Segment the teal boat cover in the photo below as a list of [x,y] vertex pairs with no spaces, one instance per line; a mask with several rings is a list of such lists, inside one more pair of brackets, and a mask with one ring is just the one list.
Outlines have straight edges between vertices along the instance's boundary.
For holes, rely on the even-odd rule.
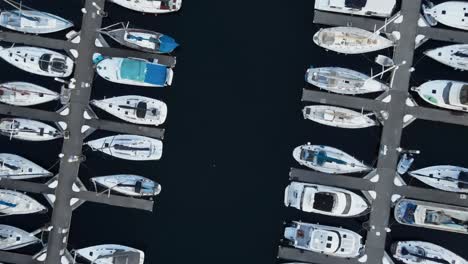
[[151,63],[139,60],[129,59],[123,59],[120,70],[120,75],[122,79],[132,80],[134,81],[156,85],[163,86],[165,85],[167,77],[167,70],[166,66]]
[[160,52],[169,53],[173,51],[174,49],[178,47],[178,43],[176,43],[174,39],[168,36],[164,35],[159,38],[160,44],[159,50]]

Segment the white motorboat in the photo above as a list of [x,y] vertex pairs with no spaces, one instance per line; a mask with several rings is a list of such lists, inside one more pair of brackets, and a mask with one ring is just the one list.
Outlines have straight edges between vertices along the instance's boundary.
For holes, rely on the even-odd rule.
[[378,0],[315,0],[315,9],[318,10],[333,12],[344,13],[353,15],[370,16],[382,17],[387,18],[391,16],[394,9],[396,5],[396,0],[388,0],[384,1]]
[[406,199],[400,199],[395,206],[394,214],[396,221],[400,223],[400,224],[426,228],[459,233],[468,234],[468,208],[443,204]]
[[0,25],[9,29],[21,32],[35,34],[43,34],[57,32],[72,27],[73,23],[58,16],[48,13],[39,11],[31,10],[5,10],[0,13]]
[[141,176],[135,175],[131,175],[124,174],[120,175],[115,175],[103,176],[91,178],[92,181],[111,190],[127,195],[132,196],[154,196],[158,195],[161,191],[161,185],[151,180]]
[[131,123],[147,125],[153,125],[157,126],[162,124],[166,120],[167,114],[167,106],[164,102],[154,99],[146,97],[134,95],[130,95],[128,96],[122,96],[99,100],[92,100],[90,103],[99,108],[121,119]]
[[329,226],[299,222],[296,221],[291,224],[286,226],[284,233],[285,238],[290,241],[290,245],[296,248],[332,256],[346,258],[354,258],[358,257],[362,254],[364,247],[362,241],[362,237],[358,234],[350,230]]
[[31,83],[23,82],[8,82],[0,84],[0,102],[7,104],[19,106],[30,106],[44,103],[52,101],[58,99],[60,95],[55,92],[45,88]]
[[441,165],[437,166],[432,166],[409,172],[409,175],[434,188],[442,190],[451,192],[468,193],[468,168],[446,165]]
[[445,46],[430,50],[425,51],[424,54],[429,57],[441,63],[459,70],[468,70],[468,44],[457,44],[453,45]]
[[460,82],[456,81],[442,80],[435,80],[426,82],[418,87],[417,87],[412,90],[416,91],[423,100],[433,105],[451,110],[468,111],[468,83]]
[[38,165],[22,157],[12,154],[4,153],[0,153],[0,178],[19,179],[28,179],[42,177],[48,177],[52,176],[52,173],[44,169]]
[[308,119],[321,124],[334,127],[353,129],[364,128],[378,125],[377,122],[367,116],[370,114],[363,114],[349,109],[338,107],[326,105],[313,105],[311,106],[306,106],[303,110],[304,119]]
[[298,163],[309,168],[326,173],[338,174],[355,173],[369,171],[371,168],[344,152],[335,148],[327,146],[306,144],[294,149],[293,156]]
[[[122,23],[118,23],[110,26],[100,30],[100,32],[108,36],[120,44],[130,48],[146,52],[157,53],[170,53],[176,49],[179,46],[173,38],[163,34],[149,30],[133,28],[130,28]],[[115,25],[122,25],[118,28],[115,28]]]
[[63,136],[61,132],[57,129],[47,124],[38,121],[26,119],[18,118],[2,118],[0,121],[0,134],[16,139],[20,140],[31,141],[44,141],[53,140],[59,138]]
[[393,243],[391,247],[391,251],[395,259],[399,260],[406,264],[464,264],[468,263],[468,262],[459,256],[452,252],[442,247],[432,243],[420,241],[398,241],[400,242]]
[[134,135],[116,135],[89,141],[85,144],[89,146],[96,151],[100,151],[104,153],[121,159],[142,161],[149,160],[158,160],[161,158],[163,150],[163,145],[162,141],[152,138]]
[[430,8],[424,10],[424,13],[428,15],[437,21],[447,26],[456,28],[464,30],[468,30],[468,22],[466,10],[468,10],[468,3],[461,1],[447,1],[434,6]]
[[[145,256],[143,251],[122,245],[106,244],[104,245],[98,245],[80,249],[76,250],[76,253],[80,256],[86,259],[94,264],[102,264],[125,263],[136,263],[143,264]],[[129,261],[131,260],[137,260],[137,262]]]
[[121,6],[132,10],[141,12],[146,13],[150,13],[161,14],[179,11],[182,5],[182,0],[109,0],[112,2]]
[[377,33],[370,32],[359,28],[351,27],[334,27],[332,28],[325,28],[321,29],[314,35],[313,40],[320,47],[340,53],[347,54],[359,54],[377,51],[394,46],[394,42],[386,38],[381,36]]
[[18,228],[12,226],[6,225],[0,225],[0,250],[12,250],[31,245],[40,242],[40,240],[32,234]]
[[0,52],[0,57],[9,63],[23,70],[34,74],[51,77],[67,77],[72,74],[74,63],[70,58],[57,52],[51,50],[34,47],[22,46],[20,47],[3,48]]
[[360,196],[350,191],[344,189],[333,187],[314,184],[310,184],[298,182],[291,182],[285,191],[284,203],[288,207],[293,207],[303,211],[338,217],[352,217],[361,215],[366,213],[369,208],[368,203]]
[[388,91],[389,87],[385,84],[373,79],[366,75],[356,71],[344,68],[334,67],[328,67],[316,68],[312,67],[307,70],[306,77],[307,82],[322,89],[335,93],[353,95]]
[[103,78],[109,81],[122,84],[131,85],[150,87],[162,87],[171,85],[173,77],[173,70],[165,65],[158,64],[158,63],[140,59],[122,58],[115,57],[111,58],[99,58],[96,66],[97,73]]
[[34,199],[29,196],[25,194],[10,190],[0,189],[0,214],[7,215],[12,215],[31,214],[41,212],[45,212],[47,209],[41,204]]

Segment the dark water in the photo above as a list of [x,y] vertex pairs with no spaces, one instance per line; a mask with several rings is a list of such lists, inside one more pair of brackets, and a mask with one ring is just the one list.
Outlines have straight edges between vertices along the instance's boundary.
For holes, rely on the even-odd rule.
[[[379,127],[354,131],[335,129],[304,121],[301,114],[301,90],[304,86],[304,72],[308,66],[342,66],[369,73],[376,54],[347,56],[324,51],[313,44],[312,35],[321,26],[313,24],[313,1],[250,1],[245,3],[207,0],[203,1],[185,1],[182,12],[157,17],[129,11],[110,3],[105,7],[110,16],[103,22],[107,25],[122,21],[130,21],[133,26],[155,30],[175,37],[182,45],[177,53],[174,86],[162,89],[128,87],[107,82],[96,76],[92,98],[97,99],[112,96],[135,94],[161,99],[168,104],[169,109],[163,159],[159,162],[129,162],[110,158],[101,154],[85,150],[88,160],[81,166],[80,177],[89,187],[89,177],[121,173],[139,174],[157,180],[163,187],[162,194],[156,198],[154,213],[105,206],[87,203],[74,212],[69,248],[78,248],[104,243],[125,244],[145,251],[147,263],[187,263],[264,264],[276,262],[277,247],[282,234],[282,222],[286,220],[299,220],[346,227],[365,234],[361,226],[366,218],[344,220],[301,213],[283,206],[283,191],[288,182],[289,167],[297,166],[291,155],[293,147],[308,142],[333,146],[352,154],[370,164],[374,164],[381,132]],[[466,156],[468,128],[418,120],[405,130],[402,145],[406,148],[421,149],[422,153],[414,164],[415,168],[438,164],[450,164],[468,167]],[[56,164],[61,142],[37,143],[12,141],[0,136],[1,151],[19,154],[57,173]],[[394,224],[389,239],[414,239],[435,242],[467,258],[467,236],[404,227]],[[417,85],[431,79],[453,79],[468,81],[466,73],[457,72],[421,56],[423,50],[445,43],[429,42],[418,50],[412,84]],[[74,20],[76,25],[80,24],[82,1],[39,1],[26,0],[22,3]],[[35,82],[59,91],[60,84],[20,71],[0,61],[2,72],[1,81],[21,80]],[[48,215],[1,218],[0,223],[12,224],[27,230],[38,228],[50,220]],[[53,110],[59,107],[55,102],[37,108]],[[111,134],[98,130],[90,138],[106,136]],[[96,111],[101,118],[114,119],[101,111]],[[64,38],[62,33],[51,36]],[[423,186],[414,180],[410,183]],[[382,52],[391,56],[390,51]]]

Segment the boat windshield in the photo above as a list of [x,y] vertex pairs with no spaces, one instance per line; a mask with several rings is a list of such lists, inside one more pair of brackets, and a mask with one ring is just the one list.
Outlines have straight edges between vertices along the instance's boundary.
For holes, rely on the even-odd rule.
[[354,9],[361,9],[366,6],[367,2],[367,0],[345,0],[345,7],[346,7]]
[[462,86],[460,90],[460,103],[464,105],[468,105],[468,84],[467,86],[466,84]]
[[422,248],[418,246],[412,247],[407,247],[403,246],[401,250],[401,255],[412,259],[416,262],[421,262],[421,260],[427,260],[431,263],[450,264],[454,264],[444,259],[441,259],[437,257],[433,257],[427,256],[426,251]]
[[60,58],[56,58],[52,59],[51,67],[52,71],[60,73],[65,73],[67,68],[66,61],[64,59]]
[[442,94],[442,98],[443,96],[444,103],[449,104],[450,104],[450,93],[453,83],[454,82],[448,82],[446,86],[444,88]]
[[322,32],[322,34],[320,34],[320,42],[326,45],[332,45],[335,41],[335,34],[332,32]]
[[332,212],[336,202],[337,198],[336,194],[327,192],[319,192],[315,194],[313,208],[320,211],[328,212]]
[[462,171],[461,170],[458,176],[458,187],[464,189],[468,188],[468,172]]
[[139,118],[145,118],[148,108],[147,110],[147,103],[145,102],[140,102],[137,104],[136,115]]
[[45,53],[41,56],[39,60],[39,65],[40,69],[44,71],[48,71],[49,70],[48,68],[50,63],[51,57],[53,55]]
[[466,223],[463,221],[452,217],[443,212],[444,211],[426,210],[426,215],[424,221],[427,224],[437,225],[452,226],[458,226],[463,227]]
[[18,170],[21,168],[12,164],[7,163],[4,161],[0,161],[0,168],[7,168],[11,170]]

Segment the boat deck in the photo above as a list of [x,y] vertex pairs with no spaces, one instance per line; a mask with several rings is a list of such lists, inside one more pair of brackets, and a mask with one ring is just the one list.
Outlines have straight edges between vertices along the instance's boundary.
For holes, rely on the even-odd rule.
[[[391,23],[382,30],[388,32],[399,31],[402,37],[395,48],[393,59],[397,65],[402,64],[395,73],[394,82],[390,91],[380,98],[392,96],[389,102],[303,89],[302,101],[333,105],[362,110],[373,111],[386,111],[389,115],[384,124],[381,138],[379,155],[376,171],[371,173],[379,175],[379,180],[373,183],[368,176],[362,179],[339,175],[332,175],[292,168],[290,172],[290,180],[326,185],[357,190],[366,191],[369,198],[369,192],[378,193],[377,199],[373,200],[366,243],[366,260],[361,262],[356,259],[348,259],[332,258],[320,254],[279,246],[278,257],[287,260],[321,264],[331,263],[338,264],[351,263],[382,263],[382,259],[386,254],[385,250],[387,235],[387,229],[391,218],[392,196],[396,194],[404,197],[461,206],[468,206],[468,200],[466,195],[404,185],[396,186],[393,181],[399,177],[396,171],[399,155],[397,150],[400,146],[403,128],[407,125],[402,118],[408,115],[425,120],[468,126],[468,113],[463,113],[417,106],[409,106],[406,101],[411,98],[409,91],[409,86],[415,47],[415,37],[421,34],[430,39],[463,43],[468,43],[468,32],[457,30],[423,27],[418,26],[419,13],[422,0],[403,0],[400,14],[405,18],[399,23]],[[385,20],[319,11],[315,11],[314,23],[333,26],[351,26],[358,27],[372,31],[381,27],[385,24]]]

